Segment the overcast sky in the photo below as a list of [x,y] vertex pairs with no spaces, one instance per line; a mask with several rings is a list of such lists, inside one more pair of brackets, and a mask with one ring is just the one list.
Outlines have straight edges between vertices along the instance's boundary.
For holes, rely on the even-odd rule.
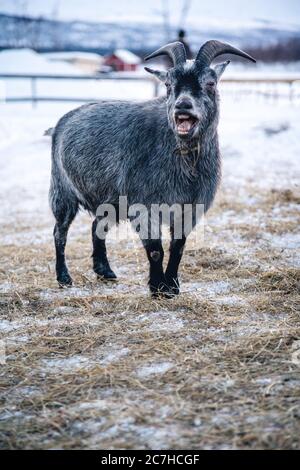
[[177,25],[181,16],[181,10],[184,3],[191,3],[187,21],[194,23],[205,18],[219,21],[223,19],[227,21],[240,22],[250,21],[259,19],[279,22],[285,24],[300,24],[300,0],[215,0],[211,1],[206,0],[170,0],[0,0],[0,12],[4,12],[16,14],[28,14],[36,16],[42,15],[63,20],[71,20],[106,21],[113,20],[121,21],[127,19],[146,21],[161,21],[161,15],[162,5],[168,4],[172,23]]

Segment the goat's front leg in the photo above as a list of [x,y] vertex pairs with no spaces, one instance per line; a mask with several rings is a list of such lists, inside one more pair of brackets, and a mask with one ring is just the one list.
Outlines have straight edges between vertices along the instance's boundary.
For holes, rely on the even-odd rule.
[[178,295],[180,291],[180,287],[178,279],[178,270],[183,253],[186,241],[186,237],[184,235],[179,239],[174,239],[174,231],[171,229],[170,255],[165,275],[166,282],[169,288],[170,292],[174,295]]
[[164,253],[162,245],[161,239],[156,240],[143,240],[143,244],[147,255],[150,267],[149,282],[149,287],[151,292],[154,297],[161,295],[167,294],[169,290],[166,284],[165,278],[163,270],[163,263]]
[[[97,225],[99,221],[96,219],[93,221],[92,228],[93,253],[92,255],[93,263],[93,270],[97,275],[99,279],[110,280],[115,280],[117,277],[111,268],[107,258],[106,245],[105,237],[104,239],[99,238],[97,234]],[[107,234],[107,229],[103,231]]]

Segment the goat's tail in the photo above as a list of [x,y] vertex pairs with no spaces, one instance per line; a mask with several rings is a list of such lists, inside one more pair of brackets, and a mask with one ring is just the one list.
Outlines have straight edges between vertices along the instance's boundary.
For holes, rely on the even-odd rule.
[[54,128],[52,127],[50,128],[49,128],[46,130],[45,130],[43,135],[46,136],[52,136],[54,131]]

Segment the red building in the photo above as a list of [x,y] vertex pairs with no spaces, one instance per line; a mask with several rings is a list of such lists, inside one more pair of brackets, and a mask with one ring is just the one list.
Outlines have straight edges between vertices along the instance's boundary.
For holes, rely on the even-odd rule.
[[141,62],[140,58],[129,50],[121,49],[116,49],[114,53],[104,58],[103,65],[111,67],[115,71],[121,72],[124,71],[136,71],[138,66]]

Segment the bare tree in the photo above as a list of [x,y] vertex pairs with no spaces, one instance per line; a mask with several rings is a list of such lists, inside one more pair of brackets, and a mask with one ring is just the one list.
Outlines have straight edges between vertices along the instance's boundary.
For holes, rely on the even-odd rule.
[[53,6],[51,18],[53,22],[52,31],[52,43],[55,49],[61,49],[62,43],[61,39],[59,22],[59,18],[60,0],[56,0],[56,1]]
[[[172,31],[170,17],[170,5],[168,0],[162,0],[162,6],[161,13],[162,15],[166,42],[169,42],[172,38]],[[180,29],[183,28],[190,10],[192,4],[192,0],[183,0],[181,8],[180,13],[178,24],[178,28],[176,29]]]
[[181,12],[179,19],[178,28],[183,28],[190,10],[192,4],[192,0],[184,0],[182,5]]
[[16,47],[23,47],[27,45],[25,41],[28,36],[29,31],[28,30],[28,20],[27,16],[28,12],[28,5],[27,0],[17,0],[15,3],[15,13],[18,17],[14,24],[15,30],[14,36],[15,36]]
[[167,0],[162,0],[162,13],[164,26],[165,34],[165,39],[167,43],[170,42],[171,38],[170,18],[169,1]]

